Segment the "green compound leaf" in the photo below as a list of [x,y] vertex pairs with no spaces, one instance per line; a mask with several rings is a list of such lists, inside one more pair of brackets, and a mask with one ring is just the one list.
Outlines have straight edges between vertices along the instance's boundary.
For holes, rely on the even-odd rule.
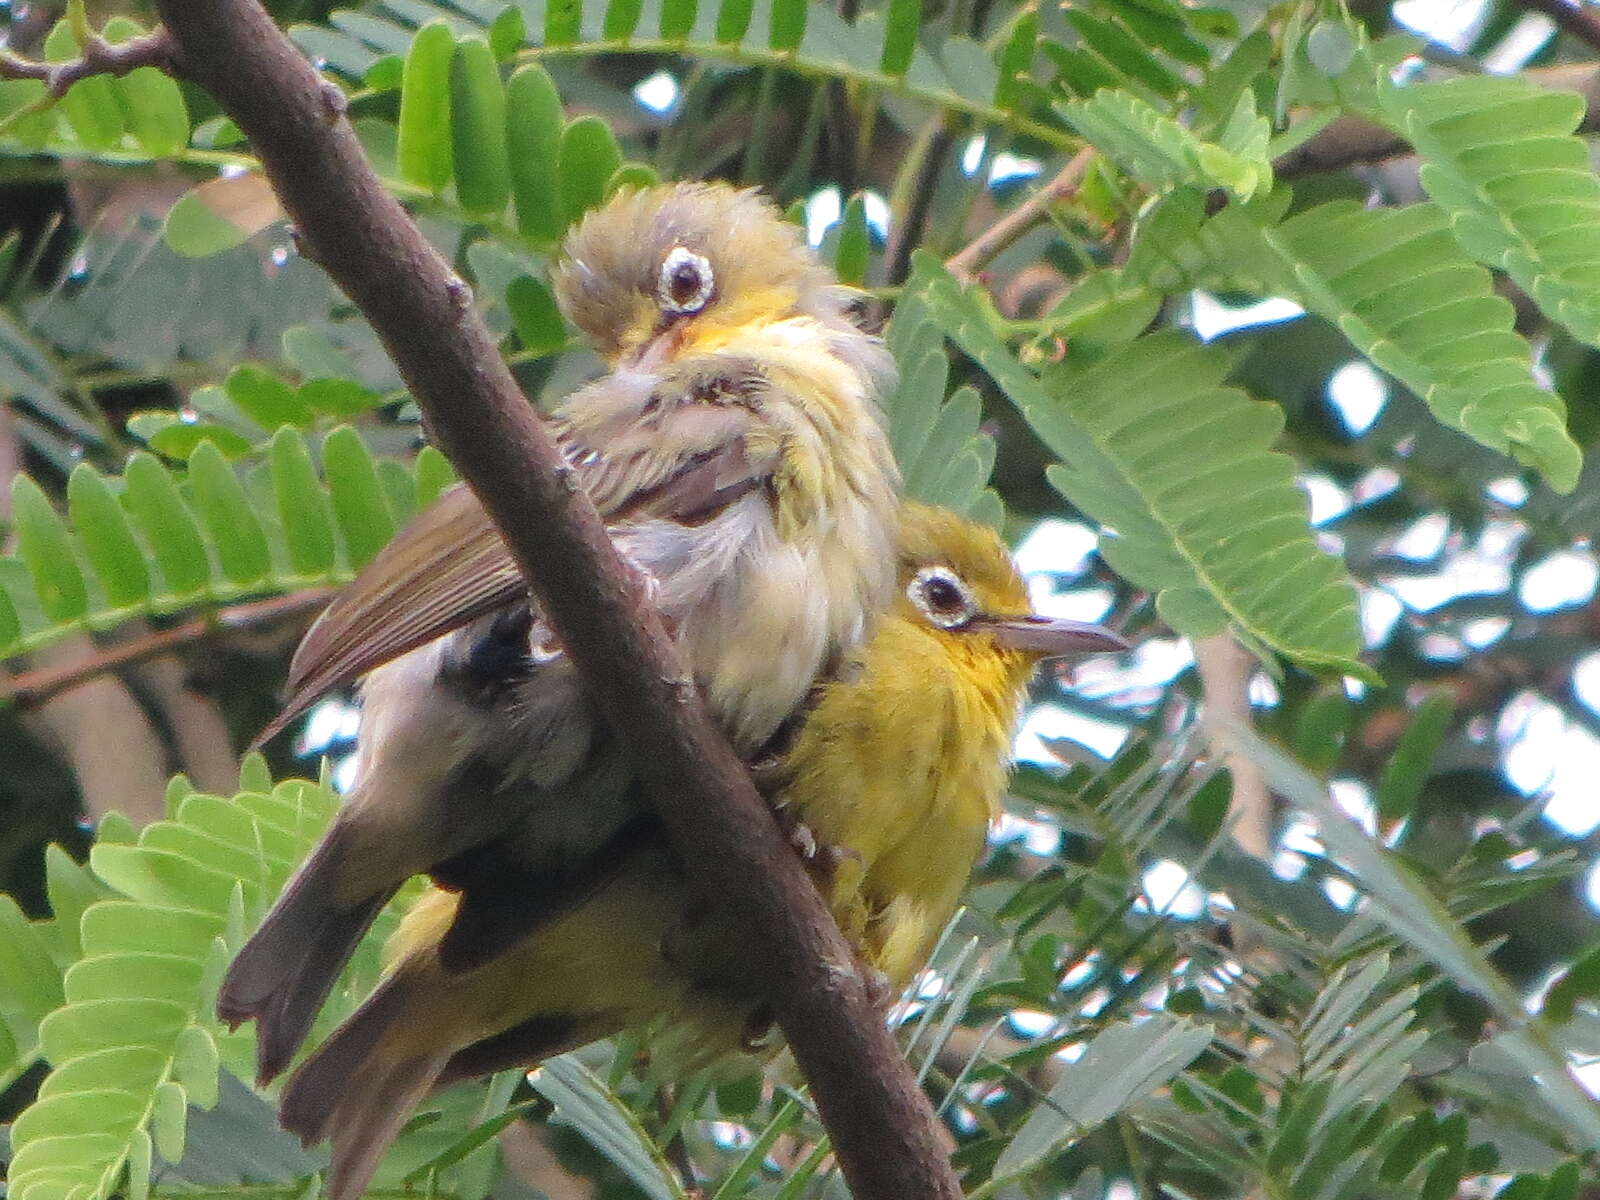
[[555,1105],[558,1112],[592,1145],[620,1169],[651,1200],[687,1200],[668,1161],[628,1106],[596,1075],[569,1054],[546,1061],[529,1079],[534,1089]]
[[1325,203],[1280,223],[1288,197],[1284,189],[1206,218],[1203,192],[1180,187],[1142,214],[1138,239],[1125,267],[1092,270],[1046,318],[1050,331],[1081,346],[1128,340],[1149,324],[1163,298],[1196,287],[1232,286],[1291,298],[1335,325],[1372,362],[1421,396],[1437,420],[1540,470],[1555,490],[1570,492],[1576,483],[1582,454],[1566,431],[1562,399],[1540,387],[1533,375],[1530,346],[1512,330],[1513,309],[1493,291],[1491,275],[1461,251],[1440,208],[1428,203],[1395,210],[1369,210],[1353,202]]
[[1534,381],[1529,345],[1514,332],[1512,305],[1494,293],[1489,273],[1465,255],[1451,235],[1445,214],[1431,203],[1390,210],[1370,210],[1353,201],[1334,201],[1313,208],[1278,225],[1260,224],[1253,206],[1229,207],[1206,225],[1217,251],[1235,272],[1253,274],[1269,289],[1294,298],[1335,325],[1374,363],[1420,396],[1438,420],[1540,471],[1555,491],[1569,492],[1575,487],[1583,456],[1566,431],[1563,401]]
[[946,400],[949,365],[939,324],[933,319],[919,286],[914,286],[899,301],[885,338],[900,367],[898,385],[881,400],[888,418],[891,443],[903,475],[906,495],[937,504],[998,526],[1004,512],[997,493],[987,487],[996,456],[995,439],[981,430],[982,406],[976,390],[961,386]]
[[517,337],[529,351],[540,354],[555,353],[565,346],[567,339],[565,324],[549,287],[542,281],[530,275],[521,275],[512,281],[506,292],[506,302]]
[[772,50],[782,52],[792,51],[801,45],[805,34],[809,7],[808,0],[772,0],[768,44]]
[[135,605],[147,599],[150,591],[150,576],[142,550],[134,539],[128,516],[103,476],[87,464],[79,464],[70,476],[68,488],[69,513],[88,561],[98,579],[110,605],[120,607]]
[[347,547],[352,567],[357,568],[369,561],[394,534],[395,525],[380,484],[373,459],[355,431],[346,425],[331,432],[324,444],[324,468],[329,484],[334,512]]
[[[186,147],[190,136],[190,118],[181,89],[173,78],[156,67],[139,67],[125,76],[112,80],[112,90],[121,108],[126,127],[143,150],[154,158],[171,157]],[[119,43],[146,32],[139,24],[125,17],[114,17],[106,22],[102,34],[109,43]]]
[[[81,952],[54,990],[46,986],[30,1002],[33,1009],[50,1006],[40,1023],[40,1042],[52,1070],[12,1128],[8,1192],[19,1200],[100,1200],[117,1192],[130,1196],[148,1193],[153,1149],[171,1162],[183,1157],[189,1106],[210,1107],[217,1099],[219,1066],[243,1072],[253,1054],[249,1032],[227,1033],[214,1020],[208,974],[240,906],[254,918],[269,903],[339,805],[331,788],[293,780],[264,793],[246,792],[227,800],[176,786],[169,819],[150,824],[132,844],[99,843],[90,855],[93,870],[116,894],[89,904],[81,915]],[[0,959],[8,981],[37,976],[39,964],[4,948],[13,942],[25,950],[30,942],[13,938],[0,901]],[[358,995],[377,974],[377,945],[397,917],[392,910],[359,952],[352,977]],[[336,1011],[349,1011],[353,995],[340,991],[333,1000]]]
[[910,66],[915,53],[921,18],[921,0],[891,0],[887,16],[885,39],[879,65],[881,71],[888,75],[903,75]]
[[283,529],[293,571],[310,578],[323,578],[333,570],[336,560],[336,548],[326,501],[319,484],[309,451],[302,437],[292,427],[284,426],[273,439],[270,448],[271,473],[279,520]]
[[[1355,593],[1339,560],[1319,550],[1309,525],[1305,494],[1295,485],[1293,460],[1269,449],[1282,427],[1282,412],[1223,384],[1231,364],[1226,353],[1169,330],[1118,347],[1092,366],[1053,366],[1040,378],[1014,357],[975,302],[931,258],[919,258],[915,283],[942,329],[992,376],[1062,463],[1049,468],[1050,481],[1079,508],[1108,528],[1100,549],[1114,569],[1137,585],[1160,593],[1161,613],[1182,632],[1201,637],[1228,623],[1253,640],[1311,668],[1371,676],[1357,660],[1361,642]],[[1149,398],[1129,405],[1128,396]]]
[[39,487],[27,476],[19,474],[12,479],[11,498],[19,557],[32,573],[39,604],[52,622],[71,623],[81,620],[88,611],[88,593],[70,534]]
[[239,409],[265,430],[274,430],[285,424],[303,427],[311,425],[315,415],[311,407],[300,399],[293,388],[260,366],[247,363],[232,368],[224,385],[228,396]]
[[508,81],[506,99],[506,135],[518,230],[527,236],[549,243],[559,241],[566,224],[555,182],[563,121],[562,105],[553,81],[543,68],[531,63],[518,69]]
[[190,483],[212,542],[217,546],[224,576],[235,585],[250,586],[263,580],[271,570],[271,555],[266,536],[252,508],[242,483],[214,443],[202,442],[190,459]]
[[859,285],[865,281],[870,259],[871,237],[866,218],[863,197],[857,195],[851,197],[846,206],[840,223],[835,256],[835,270],[840,280],[846,284]]
[[[66,488],[70,529],[37,485],[25,476],[16,477],[16,556],[0,555],[0,655],[26,653],[86,626],[102,630],[137,616],[172,613],[200,603],[225,604],[256,594],[342,584],[392,536],[397,522],[413,513],[418,496],[430,501],[454,476],[439,452],[426,448],[410,466],[398,461],[376,461],[352,428],[335,428],[322,443],[325,484],[318,479],[304,432],[286,423],[263,446],[231,463],[212,439],[194,444],[185,479],[146,451],[132,455],[122,479],[108,478],[80,463]],[[297,394],[265,376],[265,407],[278,411]]]
[[599,206],[605,201],[607,183],[622,163],[621,150],[609,126],[598,117],[584,116],[569,122],[561,134],[558,157],[559,166],[558,189],[564,222],[575,222],[588,210]]
[[1450,217],[1450,232],[1474,258],[1509,275],[1544,313],[1590,345],[1600,345],[1600,181],[1591,167],[1586,144],[1573,134],[1584,114],[1583,100],[1575,93],[1544,89],[1522,78],[1480,76],[1400,88],[1389,84],[1380,92],[1380,113],[1388,124],[1410,141],[1422,159],[1421,182],[1431,198]]
[[[125,128],[123,112],[110,75],[92,75],[74,82],[58,103],[68,123],[82,145],[92,151],[104,151],[114,149],[121,140]],[[52,62],[70,61],[79,57],[79,47],[68,22],[64,18],[54,26],[43,43],[45,60]]]
[[1224,187],[1242,200],[1271,189],[1273,174],[1266,152],[1271,129],[1266,119],[1255,114],[1253,94],[1244,91],[1218,143],[1203,141],[1182,125],[1143,100],[1120,90],[1103,89],[1090,98],[1058,105],[1064,120],[1100,150],[1145,184],[1160,189],[1187,185]]
[[687,38],[694,28],[698,12],[697,0],[662,0],[659,27],[662,38],[671,41]]

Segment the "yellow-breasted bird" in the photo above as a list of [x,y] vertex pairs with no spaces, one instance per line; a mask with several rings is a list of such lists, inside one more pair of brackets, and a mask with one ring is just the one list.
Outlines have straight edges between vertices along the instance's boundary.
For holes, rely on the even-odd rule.
[[[1002,544],[991,532],[937,508],[906,504],[899,553],[900,597],[832,682],[824,684],[788,749],[770,772],[776,802],[838,854],[822,881],[832,909],[863,957],[897,989],[908,983],[948,921],[998,809],[1012,731],[1028,677],[1041,657],[1122,649],[1122,642],[1099,627],[1037,616]],[[411,909],[394,939],[395,966],[365,1002],[293,1075],[282,1097],[281,1122],[308,1142],[333,1139],[329,1200],[355,1200],[416,1103],[434,1088],[492,1071],[527,1065],[626,1028],[653,1030],[656,1052],[679,1064],[702,1062],[742,1046],[747,1031],[761,1026],[762,1001],[740,976],[726,914],[706,912],[653,825],[620,853],[621,863],[581,904],[526,934],[480,969],[456,975],[441,968],[438,951],[459,899],[434,888]]]
[[[754,191],[690,182],[621,193],[570,232],[553,283],[562,311],[593,343],[611,372],[567,397],[553,418],[555,436],[623,551],[651,580],[658,604],[711,708],[740,751],[755,755],[825,673],[853,648],[892,595],[897,474],[874,399],[893,368],[885,349],[850,318],[851,294],[816,260],[796,228]],[[355,783],[337,820],[232,964],[219,993],[218,1016],[231,1023],[258,1020],[258,1076],[266,1082],[287,1066],[344,963],[377,912],[406,878],[426,871],[462,896],[439,956],[450,970],[470,969],[504,941],[496,928],[513,910],[521,923],[552,917],[598,886],[637,841],[648,818],[621,738],[596,716],[552,631],[530,602],[511,556],[471,492],[457,487],[420,515],[335,599],[306,635],[291,664],[287,703],[265,738],[329,690],[365,677]],[[515,906],[498,902],[511,882],[518,888]]]

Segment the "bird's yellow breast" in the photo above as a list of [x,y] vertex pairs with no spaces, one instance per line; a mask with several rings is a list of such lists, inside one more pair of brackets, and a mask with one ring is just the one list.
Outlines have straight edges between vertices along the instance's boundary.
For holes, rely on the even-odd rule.
[[983,849],[987,826],[998,814],[1010,736],[1028,667],[1019,657],[998,652],[988,636],[948,634],[899,611],[885,617],[849,671],[856,681],[829,688],[800,733],[787,762],[792,779],[783,796],[786,804],[820,841],[847,851],[835,875],[830,900],[845,932],[859,939],[865,953],[897,988],[908,981],[955,910],[973,864]]

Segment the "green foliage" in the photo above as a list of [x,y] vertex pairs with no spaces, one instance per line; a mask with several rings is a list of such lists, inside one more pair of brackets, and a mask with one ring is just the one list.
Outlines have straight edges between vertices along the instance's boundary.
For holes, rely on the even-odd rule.
[[1377,919],[1458,985],[1485,1001],[1506,1025],[1506,1032],[1497,1040],[1500,1049],[1543,1083],[1544,1101],[1584,1145],[1600,1144],[1600,1116],[1590,1096],[1573,1080],[1565,1053],[1545,1020],[1531,1014],[1460,923],[1407,865],[1384,854],[1377,843],[1347,820],[1321,785],[1267,746],[1251,745],[1250,756],[1266,770],[1273,787],[1316,818],[1322,836],[1331,853],[1348,863],[1369,892]]
[[455,44],[448,23],[438,19],[420,29],[406,54],[401,86],[396,159],[400,180],[434,192],[442,191],[451,178],[453,164],[450,116],[452,92],[449,85]]
[[[23,1063],[39,1055],[51,1065],[36,1099],[11,1127],[10,1193],[16,1196],[101,1198],[124,1188],[136,1195],[147,1189],[155,1155],[174,1165],[185,1159],[189,1114],[214,1108],[219,1098],[219,1068],[248,1079],[255,1055],[251,1030],[228,1031],[213,1016],[216,989],[229,959],[331,819],[339,800],[329,786],[296,779],[226,799],[193,791],[179,780],[169,796],[170,816],[142,829],[134,842],[100,840],[87,871],[54,854],[52,876],[53,922],[30,924],[0,898],[0,962],[8,968],[0,1013]],[[423,1170],[463,1178],[484,1138],[468,1144],[482,1090],[468,1087],[443,1095],[427,1131],[401,1140],[386,1170],[390,1176]],[[378,952],[411,892],[380,918],[351,963],[318,1027],[324,1029],[350,1010],[378,976]],[[64,972],[46,947],[55,938],[72,939],[61,947]],[[258,759],[245,770],[266,785]]]
[[[1295,1062],[1273,1105],[1252,1079],[1237,1068],[1194,1073],[1174,1095],[1175,1103],[1151,1114],[1151,1131],[1178,1153],[1207,1169],[1281,1178],[1285,1194],[1298,1197],[1334,1197],[1376,1186],[1379,1178],[1400,1185],[1432,1147],[1426,1139],[1412,1139],[1418,1157],[1397,1171],[1397,1150],[1410,1130],[1386,1118],[1385,1103],[1398,1091],[1427,1035],[1414,1029],[1417,988],[1392,989],[1390,960],[1379,955],[1346,963],[1334,972],[1310,1009],[1293,1026],[1268,1026],[1267,1037],[1293,1053]],[[1464,1174],[1465,1121],[1451,1127],[1445,1141],[1463,1154],[1437,1172],[1440,1182],[1448,1175],[1449,1196]]]
[[1073,128],[1142,182],[1159,189],[1202,183],[1227,189],[1241,201],[1247,201],[1258,191],[1271,190],[1272,170],[1267,155],[1270,124],[1256,113],[1250,92],[1241,92],[1237,109],[1222,131],[1220,143],[1203,142],[1187,128],[1132,94],[1102,89],[1090,98],[1061,105],[1061,113]]
[[[296,11],[293,36],[339,88],[377,171],[466,280],[528,394],[546,408],[595,369],[556,311],[547,271],[568,225],[620,187],[687,177],[741,177],[814,222],[827,186],[844,202],[819,251],[863,296],[900,369],[883,402],[907,491],[1046,544],[1098,545],[1052,567],[1032,544],[1030,594],[1067,612],[1102,612],[1140,645],[1136,672],[1042,677],[1006,817],[928,976],[896,1013],[908,1057],[947,1123],[968,1194],[1243,1196],[1330,1200],[1493,1192],[1509,1200],[1568,1200],[1593,1184],[1594,1106],[1568,1068],[1600,1056],[1600,955],[1580,882],[1594,848],[1548,824],[1505,750],[1554,709],[1575,733],[1600,731],[1580,672],[1594,641],[1579,613],[1541,608],[1529,583],[1550,553],[1582,560],[1600,527],[1592,394],[1600,379],[1595,182],[1572,37],[1547,43],[1534,76],[1478,73],[1520,13],[1496,0],[1458,59],[1393,31],[1388,8],[1200,6],[1161,0],[1085,0],[1068,8],[785,0],[410,0]],[[0,651],[15,653],[239,598],[340,583],[452,478],[371,331],[290,243],[239,131],[165,76],[144,70],[81,82],[54,104],[35,81],[0,81],[0,193],[71,180],[76,212],[0,237],[0,394],[27,468],[8,480],[0,577]],[[254,759],[231,802],[174,783],[168,818],[141,829],[107,816],[88,866],[37,846],[32,774],[1,786],[0,937],[0,1078],[15,1109],[8,1187],[43,1200],[209,1188],[294,1200],[318,1161],[275,1143],[270,1100],[248,1092],[250,1038],[214,1026],[209,1000],[223,963],[332,809],[326,786],[272,781]],[[606,1195],[686,1195],[674,1164],[689,1156],[714,1200],[838,1196],[825,1135],[788,1074],[687,1079],[663,1094],[624,1040],[436,1098],[386,1163],[378,1187],[478,1200],[496,1183],[495,1137],[523,1121],[545,1121],[565,1163]],[[1248,762],[1211,772],[1182,739],[1200,709],[1245,710],[1183,665],[1180,638],[1225,630],[1267,662],[1249,694]],[[1404,141],[1416,158],[1307,171],[1305,155],[1364,119]],[[959,283],[939,265],[1043,187],[1051,204],[1010,248],[979,254]],[[1487,564],[1505,580],[1429,607],[1406,584]],[[1068,717],[1133,734],[1108,763],[1053,731]],[[1329,396],[1350,366],[1373,368],[1370,429]],[[191,190],[130,223],[128,199],[176,166]],[[378,931],[323,1019],[335,1020],[374,978]],[[675,86],[670,109],[641,108],[632,89],[662,72]],[[229,680],[226,720],[248,736],[262,719]],[[52,763],[5,713],[5,755]],[[1306,311],[1277,325],[1245,314],[1271,297]],[[77,44],[62,21],[40,52],[63,61]],[[1246,854],[1230,838],[1255,821],[1268,849]],[[202,651],[185,662],[202,681],[225,671]]]
[[1348,201],[1323,204],[1277,226],[1251,227],[1245,219],[1228,222],[1224,242],[1253,271],[1335,325],[1371,360],[1422,397],[1438,419],[1540,470],[1555,491],[1570,492],[1576,484],[1582,454],[1567,432],[1561,399],[1538,387],[1532,376],[1528,345],[1513,332],[1510,303],[1494,294],[1489,274],[1468,261],[1451,236],[1455,226],[1429,204],[1375,212]]
[[[1600,182],[1591,171],[1585,145],[1572,134],[1582,116],[1582,106],[1574,94],[1541,90],[1520,79],[1465,79],[1384,93],[1383,111],[1425,158],[1420,179],[1434,201],[1451,216],[1454,235],[1478,261],[1506,272],[1550,316],[1592,345],[1600,335],[1600,315],[1596,308],[1592,259],[1582,251],[1583,241],[1600,227]],[[1517,129],[1514,158],[1508,160],[1504,131]]]
[[664,1154],[625,1103],[596,1075],[571,1056],[563,1056],[543,1065],[534,1080],[534,1088],[554,1105],[560,1117],[578,1127],[587,1140],[610,1159],[650,1200],[684,1200],[685,1194]]
[[1178,1019],[1158,1017],[1139,1025],[1125,1023],[1110,1026],[1091,1039],[1073,1067],[1051,1091],[1045,1103],[1034,1109],[995,1162],[993,1180],[1000,1181],[1023,1177],[1075,1138],[1112,1118],[1134,1101],[1169,1082],[1207,1048],[1214,1034],[1213,1028]]
[[[93,855],[93,875],[113,893],[80,911],[80,950],[60,981],[64,1001],[38,1023],[39,1050],[53,1067],[34,1103],[13,1127],[9,1187],[19,1197],[106,1196],[129,1169],[134,1189],[141,1189],[150,1169],[152,1145],[173,1162],[182,1157],[186,1106],[210,1107],[216,1100],[219,1063],[246,1070],[251,1036],[224,1034],[210,1014],[222,968],[267,898],[275,894],[337,804],[330,790],[294,781],[266,794],[244,793],[232,802],[181,790],[170,819],[145,828],[136,845],[101,844]],[[46,984],[54,972],[36,963],[30,973]]]
[[[62,520],[32,480],[19,475],[12,490],[18,535],[17,555],[0,557],[0,647],[13,654],[33,649],[80,628],[108,628],[133,617],[234,600],[241,597],[344,582],[375,553],[415,507],[413,474],[404,468],[401,491],[380,484],[380,464],[349,427],[339,427],[318,441],[326,479],[318,481],[311,444],[301,431],[284,424],[263,448],[262,461],[229,464],[211,437],[196,441],[185,473],[176,473],[148,452],[135,453],[122,477],[107,477],[86,463],[75,468],[69,490],[71,523]],[[230,386],[253,398],[246,403],[281,410],[288,390],[259,372],[230,375]]]

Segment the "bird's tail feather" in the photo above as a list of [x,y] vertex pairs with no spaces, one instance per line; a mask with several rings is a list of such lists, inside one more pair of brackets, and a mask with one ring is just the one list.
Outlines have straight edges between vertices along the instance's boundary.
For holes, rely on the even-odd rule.
[[449,1056],[449,1048],[424,1054],[396,1053],[385,1037],[408,1017],[420,981],[403,969],[385,980],[352,1016],[297,1069],[284,1090],[279,1115],[280,1123],[308,1146],[324,1139],[332,1139],[332,1160],[327,1189],[328,1200],[359,1200],[384,1154],[417,1105],[432,1089]]
[[453,1053],[438,1072],[438,1086],[442,1087],[507,1069],[529,1069],[554,1056],[574,1049],[617,1031],[620,1021],[604,1025],[592,1018],[586,1022],[560,1013],[532,1017],[500,1033],[479,1040]]
[[264,1085],[283,1071],[306,1036],[318,1012],[362,936],[393,893],[392,888],[350,907],[337,903],[336,890],[343,841],[336,826],[290,882],[263,923],[235,957],[219,989],[217,1016],[231,1027],[253,1017],[257,1022],[257,1083]]

